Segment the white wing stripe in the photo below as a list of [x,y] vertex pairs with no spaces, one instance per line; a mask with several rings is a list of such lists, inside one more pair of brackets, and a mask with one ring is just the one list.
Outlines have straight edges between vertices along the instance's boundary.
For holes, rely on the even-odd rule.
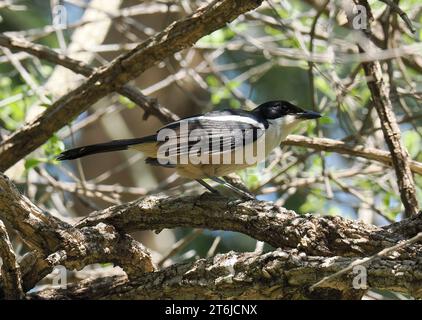
[[186,122],[198,120],[220,121],[227,122],[231,121],[234,122],[245,123],[260,127],[260,128],[264,128],[264,125],[256,120],[252,118],[244,116],[234,115],[223,115],[219,116],[201,116],[189,118],[180,121],[186,121]]

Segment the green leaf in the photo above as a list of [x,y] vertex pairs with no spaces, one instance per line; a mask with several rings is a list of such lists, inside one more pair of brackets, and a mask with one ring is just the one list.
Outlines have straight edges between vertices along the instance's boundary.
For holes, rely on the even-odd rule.
[[330,83],[323,78],[322,77],[319,77],[315,78],[315,87],[325,95],[329,97],[331,100],[335,101],[336,99],[335,93],[333,91],[330,85]]
[[312,194],[309,194],[307,197],[306,202],[302,205],[301,206],[299,211],[302,212],[322,212],[325,202],[321,197],[318,197]]
[[422,143],[421,139],[419,135],[416,131],[410,131],[410,130],[402,133],[403,142],[409,153],[412,158],[416,158],[421,150],[420,148]]
[[265,33],[267,33],[269,35],[273,36],[277,36],[281,34],[281,30],[279,30],[270,26],[265,26],[264,29]]
[[25,163],[24,165],[26,170],[30,170],[30,169],[35,167],[39,165],[41,163],[46,162],[42,160],[44,159],[34,158],[28,158],[30,159],[25,159]]
[[197,42],[200,44],[212,44],[214,45],[223,44],[228,40],[229,40],[234,37],[235,33],[231,30],[227,28],[223,28],[225,29],[220,29],[215,31],[209,35],[206,36],[202,38]]
[[241,106],[240,100],[239,102],[237,99],[230,99],[229,102],[231,108],[235,109],[239,109]]
[[123,96],[119,96],[119,103],[123,105],[124,106],[129,109],[133,109],[136,105],[136,104],[127,98]]
[[59,139],[57,135],[53,135],[43,146],[43,150],[46,157],[50,160],[51,160],[55,159],[57,155],[61,153],[64,149],[64,143]]
[[218,79],[214,75],[210,75],[208,76],[207,76],[206,80],[209,86],[215,88],[220,86],[220,83]]
[[10,78],[8,77],[1,77],[0,80],[0,87],[10,87],[12,82]]
[[329,125],[335,123],[335,122],[331,117],[327,116],[324,116],[324,115],[319,119],[319,123],[322,125]]
[[234,80],[227,82],[227,84],[226,85],[229,90],[233,90],[240,86],[242,84],[238,81],[235,81]]

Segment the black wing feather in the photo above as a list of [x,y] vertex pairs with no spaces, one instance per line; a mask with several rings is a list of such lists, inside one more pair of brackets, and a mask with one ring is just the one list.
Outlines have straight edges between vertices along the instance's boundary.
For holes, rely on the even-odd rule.
[[[169,136],[167,140],[161,142],[160,144],[166,143],[166,149],[174,156],[179,156],[187,154],[194,146],[203,149],[208,146],[209,154],[215,155],[222,151],[233,150],[241,145],[244,146],[247,144],[255,141],[264,134],[265,130],[268,126],[268,122],[249,112],[240,110],[224,110],[222,111],[215,111],[207,113],[202,116],[196,116],[183,119],[166,125],[157,132],[157,136],[160,136],[160,131],[164,129],[170,129],[178,134],[174,136]],[[222,118],[228,116],[242,116],[244,121],[232,121],[234,120],[221,121]],[[192,131],[200,128],[200,135],[196,137],[198,140],[192,139]],[[187,128],[186,132],[180,132],[181,128]],[[245,138],[248,135],[252,135],[247,142]],[[220,148],[213,148],[218,144]],[[217,138],[220,142],[216,143]]]

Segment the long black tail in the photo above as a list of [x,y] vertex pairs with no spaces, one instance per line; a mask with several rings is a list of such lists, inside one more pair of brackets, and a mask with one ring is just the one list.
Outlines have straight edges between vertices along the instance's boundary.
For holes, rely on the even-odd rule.
[[130,139],[114,140],[109,142],[79,147],[67,150],[58,155],[57,160],[70,160],[80,158],[85,156],[99,153],[110,152],[114,151],[127,150],[129,146],[141,144],[155,141],[155,136],[148,136],[146,137]]

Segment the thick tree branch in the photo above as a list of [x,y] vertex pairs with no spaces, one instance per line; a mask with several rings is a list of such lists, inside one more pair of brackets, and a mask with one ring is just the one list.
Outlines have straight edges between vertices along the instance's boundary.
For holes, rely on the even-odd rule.
[[416,191],[414,181],[410,167],[410,157],[407,151],[401,142],[401,135],[385,85],[382,75],[381,67],[378,61],[373,63],[364,63],[365,74],[373,79],[368,81],[368,86],[372,94],[373,101],[381,121],[381,125],[387,145],[390,151],[393,164],[397,178],[401,197],[407,217],[417,213],[418,209],[418,202],[416,196]]
[[0,219],[10,222],[14,229],[18,231],[29,248],[34,249],[45,255],[55,251],[60,245],[62,238],[60,234],[60,230],[65,230],[70,227],[68,224],[64,223],[44,212],[25,197],[20,194],[19,192],[6,176],[0,173]]
[[[175,265],[158,272],[146,274],[130,282],[123,277],[114,277],[86,281],[71,287],[66,290],[49,289],[30,295],[31,299],[95,299],[99,298],[116,299],[172,299],[176,297],[180,299],[310,299],[314,298],[337,299],[360,299],[366,289],[353,289],[353,278],[357,275],[351,272],[338,278],[336,282],[330,282],[310,292],[309,287],[323,277],[335,273],[351,263],[352,259],[344,257],[315,257],[292,251],[288,252],[277,250],[276,251],[260,255],[253,253],[234,253],[220,254],[208,259],[201,259],[191,263]],[[422,265],[420,261],[410,261],[400,257],[398,258],[386,258],[372,262],[367,268],[367,283],[370,288],[396,291],[406,293],[418,298],[422,297]]]
[[[134,79],[147,69],[166,58],[179,51],[189,47],[202,37],[222,27],[243,13],[256,8],[261,4],[262,0],[219,0],[199,9],[192,15],[172,24],[159,34],[138,45],[135,49],[117,58],[106,67],[100,68],[84,83],[55,102],[42,114],[6,139],[0,145],[0,172],[5,170],[47,141],[50,136],[94,103],[109,93],[117,90],[129,81]],[[30,136],[31,140],[26,139]]]
[[[242,202],[208,194],[194,197],[160,197],[152,196],[122,205],[111,207],[95,213],[84,219],[76,226],[70,226],[42,212],[25,198],[21,196],[5,176],[0,175],[0,218],[6,220],[21,234],[23,239],[43,254],[26,263],[23,287],[27,290],[60,263],[70,269],[80,269],[86,265],[99,262],[113,262],[123,268],[132,280],[136,278],[140,286],[151,279],[147,272],[154,271],[148,254],[144,248],[124,233],[130,231],[169,228],[184,226],[239,231],[277,247],[297,249],[302,255],[310,257],[309,264],[300,262],[304,269],[299,269],[298,277],[306,272],[313,274],[306,283],[289,291],[290,282],[277,282],[279,287],[286,287],[285,295],[280,297],[298,297],[303,288],[317,281],[322,276],[341,270],[351,261],[348,257],[361,257],[377,253],[386,247],[390,247],[411,236],[409,229],[416,232],[422,228],[422,214],[418,215],[385,229],[338,217],[320,217],[312,215],[300,215],[267,202],[257,201]],[[422,248],[421,244],[413,244],[396,251],[402,260],[410,260],[416,268],[409,267],[405,279],[418,280],[419,272],[418,258]],[[360,297],[361,291],[357,293],[337,283],[333,286],[330,282],[328,287],[305,296],[341,298]],[[162,271],[166,275],[176,275],[181,269],[184,275],[195,276],[195,270],[198,270],[197,278],[203,273],[196,264],[193,269],[185,270],[179,266]],[[186,292],[180,289],[187,297],[194,292],[200,297],[214,298],[218,290],[190,291],[186,285]],[[378,288],[390,288],[394,279],[388,270],[389,279],[375,278]],[[416,296],[419,292],[408,284],[406,280],[394,290],[407,290]],[[242,286],[225,291],[228,296],[237,293],[239,297],[253,297],[248,294],[243,295]],[[135,297],[130,283],[129,287],[120,287],[112,297],[117,297],[128,288],[127,297]],[[384,265],[402,270],[408,263],[394,261]],[[257,290],[262,297],[269,297],[274,283],[270,281],[270,287],[265,283],[265,293]],[[341,261],[333,270],[326,264],[337,259]],[[165,291],[151,288],[149,293],[152,297],[160,291],[163,296]],[[290,263],[277,262],[278,255],[275,264],[281,264],[283,269],[290,267]],[[223,281],[227,275],[217,274],[215,281]],[[205,263],[206,270],[212,267],[213,259]],[[271,278],[271,272],[266,270],[261,277]],[[285,274],[294,274],[298,268],[288,269]],[[253,265],[243,265],[251,268],[250,275],[254,274]],[[381,270],[375,269],[373,275],[380,274]],[[343,256],[344,257],[327,259],[323,257]],[[319,271],[327,265],[326,273]],[[85,288],[77,292],[83,292],[91,289]],[[204,262],[199,261],[198,266],[202,266]],[[52,241],[49,237],[54,237],[57,241]],[[281,281],[276,276],[273,281]],[[205,283],[213,280],[205,278]],[[114,285],[106,279],[108,285]],[[141,273],[143,278],[137,278]],[[70,289],[69,295],[74,294]],[[152,277],[159,276],[154,273]]]
[[[357,221],[348,220],[337,216],[328,216],[320,217],[313,215],[299,215],[294,212],[268,202],[258,201],[252,201],[242,202],[213,195],[207,193],[201,196],[167,197],[150,196],[122,205],[113,206],[101,211],[96,212],[81,220],[77,226],[82,227],[95,225],[101,222],[114,226],[119,230],[126,232],[138,230],[160,230],[165,228],[186,227],[204,228],[216,230],[227,230],[241,232],[261,241],[265,241],[274,247],[295,248],[310,255],[332,256],[336,255],[351,256],[371,255],[408,237],[393,233],[387,229],[365,224]],[[412,224],[422,226],[422,215],[418,215]],[[413,255],[419,244],[407,248],[409,255]],[[399,226],[395,226],[395,230],[399,230]]]
[[70,269],[81,269],[88,264],[110,262],[120,266],[131,277],[135,274],[152,271],[154,269],[147,249],[129,236],[116,230],[113,226],[101,223],[85,228],[75,228],[43,211],[29,201],[26,197],[22,196],[6,176],[0,173],[0,219],[8,221],[15,230],[19,232],[24,242],[31,248],[38,252],[37,257],[32,263],[28,273],[23,275],[25,289],[29,289],[53,269],[56,265],[60,264]]

